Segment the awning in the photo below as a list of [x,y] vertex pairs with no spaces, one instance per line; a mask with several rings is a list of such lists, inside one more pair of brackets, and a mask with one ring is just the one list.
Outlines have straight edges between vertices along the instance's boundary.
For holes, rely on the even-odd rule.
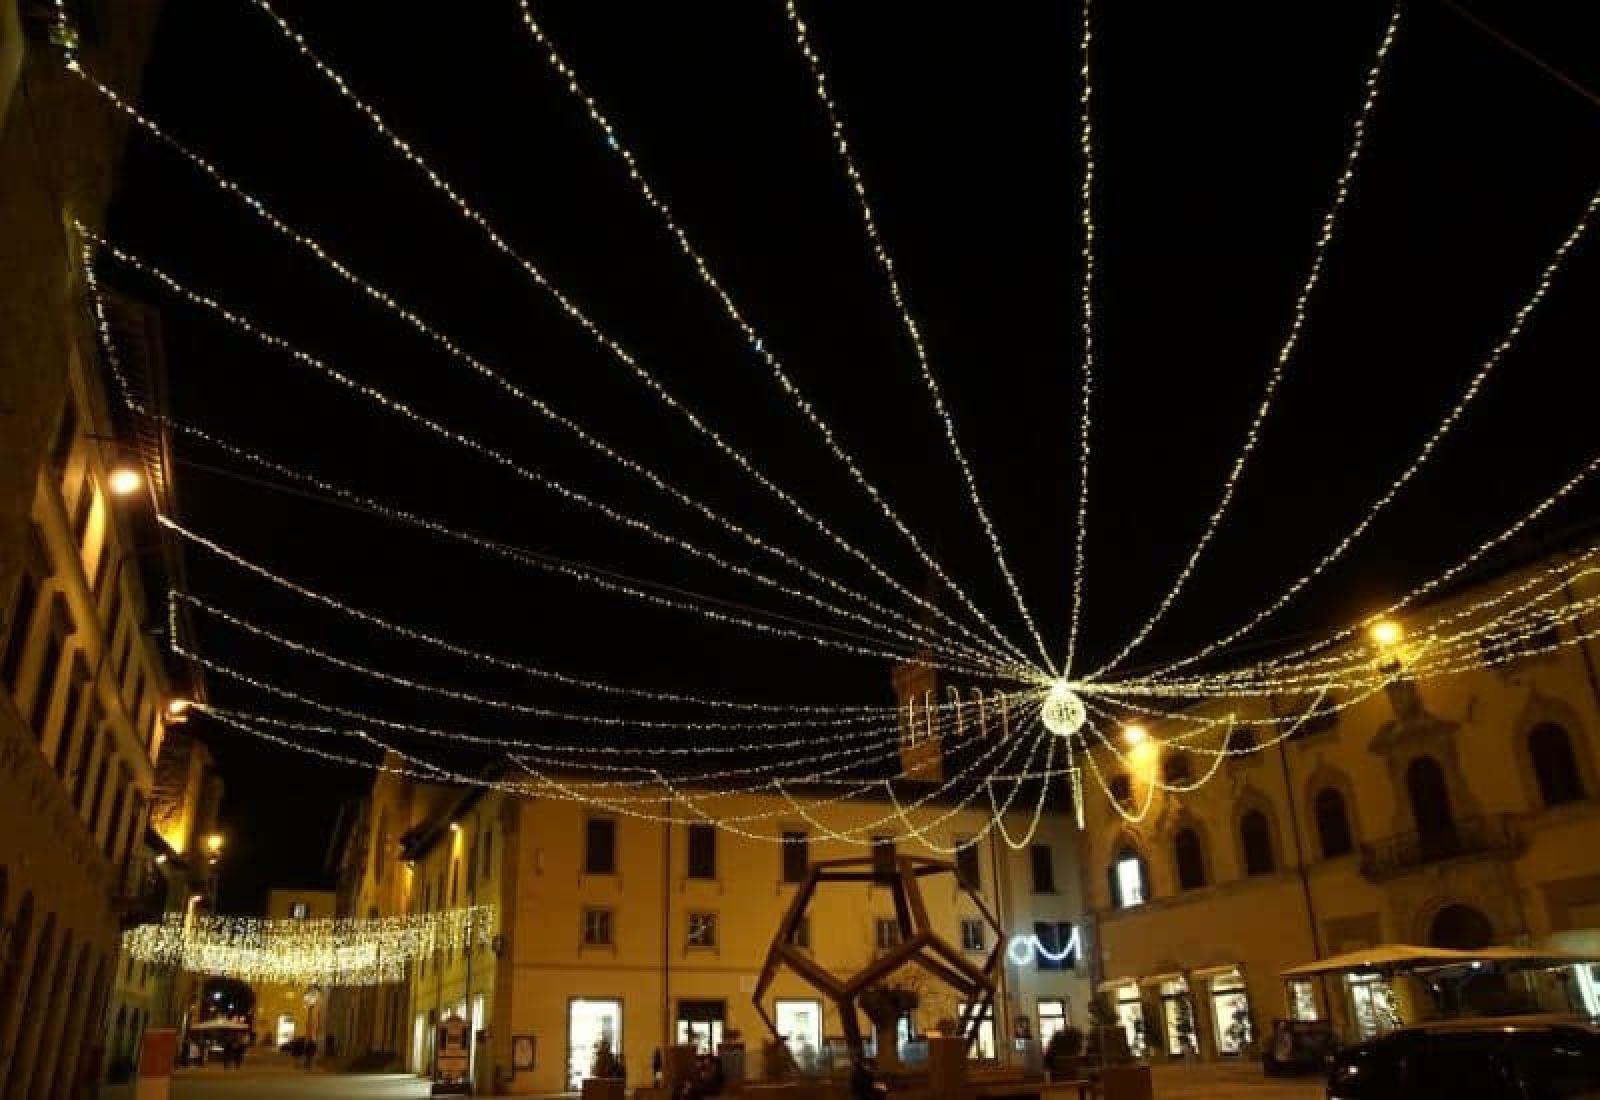
[[1190,970],[1189,975],[1190,980],[1205,980],[1229,974],[1238,974],[1242,979],[1243,969],[1237,964],[1222,964]]
[[220,1018],[216,1018],[189,1025],[190,1032],[201,1031],[250,1031],[249,1025],[244,1022]]
[[1138,985],[1145,987],[1158,986],[1170,982],[1185,982],[1185,975],[1181,972],[1176,971],[1144,976],[1138,979]]
[[1421,970],[1484,963],[1508,964],[1527,969],[1546,968],[1600,962],[1600,956],[1505,946],[1494,946],[1473,950],[1460,950],[1400,944],[1387,944],[1358,950],[1300,965],[1280,972],[1283,977],[1296,977],[1344,971],[1371,970]]
[[1130,977],[1103,980],[1096,988],[1096,992],[1102,993],[1111,992],[1125,988],[1130,985],[1137,985],[1137,979]]

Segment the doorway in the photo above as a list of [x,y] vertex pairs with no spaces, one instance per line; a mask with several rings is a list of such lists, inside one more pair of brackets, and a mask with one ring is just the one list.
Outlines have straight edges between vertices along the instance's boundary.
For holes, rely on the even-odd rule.
[[580,1091],[584,1078],[589,1077],[597,1046],[604,1040],[618,1058],[622,1056],[622,1002],[617,999],[578,999],[569,1000],[568,1040],[569,1050],[567,1082],[569,1091]]
[[1430,925],[1429,942],[1431,946],[1464,950],[1476,950],[1490,945],[1493,939],[1492,927],[1488,919],[1477,909],[1467,905],[1457,903],[1443,906],[1433,918]]
[[803,1073],[816,1072],[822,1046],[822,1002],[817,1000],[776,1000],[775,1005],[775,1022],[778,1033],[786,1037],[787,1046],[799,1070]]
[[686,1000],[678,1002],[678,1012],[675,1028],[676,1042],[681,1045],[692,1044],[699,1055],[715,1055],[722,1040],[726,1010],[724,1001],[695,1001]]

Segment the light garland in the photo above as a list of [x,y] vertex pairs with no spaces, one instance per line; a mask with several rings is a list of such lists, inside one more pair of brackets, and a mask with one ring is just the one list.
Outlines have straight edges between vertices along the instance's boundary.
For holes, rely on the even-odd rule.
[[958,439],[953,418],[946,406],[917,323],[908,306],[895,267],[880,233],[862,174],[850,148],[841,113],[829,89],[827,75],[794,0],[785,0],[785,11],[801,53],[811,71],[814,93],[826,116],[833,145],[850,184],[873,257],[885,279],[889,294],[913,349],[920,374],[943,428],[944,436],[965,483],[965,487],[998,566],[1023,621],[1040,654],[1043,668],[1056,675],[1055,665],[1021,593],[1017,579],[1008,564],[1001,543],[978,488],[976,477]]
[[[483,214],[466,202],[449,182],[383,121],[381,114],[354,93],[344,79],[311,50],[307,42],[263,0],[254,0],[319,72],[371,123],[388,144],[419,170],[428,183],[450,200],[456,211],[481,230],[490,244],[513,261],[554,299],[559,308],[662,401],[744,472],[846,553],[860,561],[883,582],[930,613],[965,631],[936,607],[893,578],[866,555],[829,528],[671,394],[625,347],[608,335],[536,266],[511,247]],[[182,143],[82,67],[75,69],[100,95],[150,135],[190,162],[224,192],[234,196],[280,235],[304,249],[331,272],[468,367],[526,403],[534,400],[494,371],[467,354],[449,338],[383,290],[356,274],[318,241],[283,221],[265,204],[205,158]],[[648,473],[538,402],[535,410],[553,418],[589,445],[666,492],[675,492]],[[789,561],[813,580],[875,607],[871,601],[826,575]],[[739,527],[738,536],[763,550],[774,551],[751,533]],[[733,531],[736,526],[705,510],[706,517]],[[887,610],[918,630],[922,627],[915,619]]]
[[495,907],[487,904],[434,912],[371,918],[272,919],[169,912],[161,922],[137,926],[122,933],[123,952],[142,963],[250,982],[296,985],[357,986],[405,981],[408,965],[441,953],[489,946],[495,921]]
[[1574,226],[1561,242],[1537,278],[1533,291],[1515,312],[1507,332],[1492,349],[1453,406],[1424,443],[1415,457],[1368,509],[1356,526],[1333,546],[1317,563],[1283,592],[1244,623],[1185,658],[1165,664],[1155,674],[1164,674],[1196,663],[1243,636],[1282,608],[1353,545],[1429,460],[1440,442],[1453,430],[1496,367],[1515,346],[1530,317],[1541,304],[1573,248],[1586,233],[1596,212],[1600,210],[1600,190],[1594,191]]
[[1095,251],[1094,188],[1095,170],[1092,101],[1092,0],[1082,0],[1080,47],[1079,149],[1081,154],[1080,219],[1082,232],[1080,302],[1081,368],[1081,401],[1078,429],[1079,474],[1072,569],[1068,638],[1062,666],[1062,679],[1070,679],[1075,661],[1085,587],[1094,365],[1094,288],[1096,257]]
[[1184,565],[1152,614],[1118,653],[1088,676],[1102,676],[1121,663],[1155,628],[1183,590],[1232,503],[1241,474],[1252,455],[1284,375],[1297,350],[1309,308],[1310,299],[1320,281],[1325,259],[1347,199],[1364,146],[1367,125],[1378,97],[1384,66],[1400,27],[1402,0],[1396,0],[1365,82],[1365,96],[1351,128],[1350,140],[1331,203],[1323,217],[1308,272],[1294,303],[1289,327],[1268,377],[1266,388],[1253,416],[1242,447],[1226,477],[1221,497]]

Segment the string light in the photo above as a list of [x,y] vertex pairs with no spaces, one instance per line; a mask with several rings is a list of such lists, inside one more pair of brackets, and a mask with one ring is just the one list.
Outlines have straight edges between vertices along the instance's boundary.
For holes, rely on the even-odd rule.
[[1243,636],[1282,608],[1313,580],[1342,556],[1370,527],[1377,518],[1424,466],[1444,438],[1454,429],[1493,371],[1516,344],[1530,317],[1543,301],[1571,251],[1587,232],[1594,214],[1600,209],[1600,189],[1589,199],[1576,223],[1559,245],[1539,275],[1532,293],[1515,312],[1507,332],[1490,352],[1455,403],[1425,442],[1411,462],[1368,509],[1356,526],[1333,546],[1310,570],[1295,581],[1282,593],[1243,624],[1187,657],[1164,665],[1159,671],[1165,673],[1194,664]]
[[1094,369],[1094,287],[1095,267],[1094,172],[1095,168],[1092,102],[1092,0],[1082,0],[1080,47],[1080,78],[1079,143],[1082,166],[1080,190],[1080,221],[1083,236],[1080,255],[1082,265],[1080,289],[1081,381],[1081,401],[1078,429],[1079,457],[1078,488],[1067,646],[1062,667],[1062,678],[1070,678],[1075,660],[1085,587],[1092,400]]
[[[313,66],[372,124],[378,133],[467,219],[483,233],[490,244],[513,261],[554,299],[560,310],[633,374],[659,399],[760,485],[840,549],[856,558],[886,585],[969,636],[967,630],[884,571],[873,560],[820,521],[794,497],[773,482],[744,455],[673,396],[624,346],[604,332],[574,301],[551,282],[541,269],[514,250],[483,214],[465,201],[452,185],[385,122],[377,110],[354,93],[344,79],[311,50],[308,43],[263,0],[254,0]],[[194,165],[225,193],[231,194],[282,236],[306,250],[326,268],[450,354],[519,399],[529,402],[533,399],[498,374],[464,353],[454,342],[381,289],[358,276],[317,241],[281,220],[260,200],[225,175],[208,160],[184,145],[96,78],[80,69],[78,73],[115,107],[151,135]],[[650,474],[584,433],[579,438],[642,477]],[[871,601],[824,574],[807,572],[813,579],[871,605]],[[742,528],[739,536],[770,553],[773,549]],[[554,416],[541,402],[537,411]],[[563,426],[582,432],[568,420]],[[920,630],[915,618],[904,620]],[[1009,647],[997,630],[994,634]]]
[[882,239],[862,174],[850,148],[841,114],[830,91],[825,69],[809,38],[807,26],[799,14],[796,0],[785,0],[785,10],[799,48],[813,76],[813,90],[827,118],[834,147],[847,176],[874,259],[882,273],[894,305],[911,344],[921,377],[943,428],[945,439],[962,475],[968,495],[987,538],[994,557],[1019,612],[1039,652],[1044,668],[1055,676],[1055,666],[1023,598],[1020,587],[1007,561],[997,534],[981,496],[974,473],[957,437],[953,418],[945,404],[916,321],[910,312],[892,259]]
[[122,933],[123,952],[138,962],[249,982],[296,985],[355,986],[405,981],[408,965],[442,953],[489,946],[495,919],[495,907],[487,904],[434,912],[382,917],[279,919],[169,912],[162,921],[137,926]]
[[1222,495],[1183,567],[1151,615],[1122,649],[1087,677],[1102,676],[1121,663],[1155,629],[1184,588],[1230,507],[1241,475],[1254,450],[1284,374],[1297,349],[1309,309],[1310,300],[1321,278],[1325,259],[1347,199],[1364,146],[1368,122],[1377,100],[1385,63],[1400,27],[1402,4],[1397,0],[1384,30],[1373,62],[1367,73],[1364,98],[1351,129],[1350,140],[1330,206],[1324,214],[1308,272],[1295,301],[1287,334],[1280,346],[1263,394],[1247,431],[1245,441],[1225,480]]
[[[866,656],[899,659],[917,655],[918,647],[929,644],[922,638],[916,638],[798,588],[741,565],[633,517],[522,464],[497,449],[428,416],[375,387],[362,383],[179,281],[161,269],[84,230],[106,253],[130,268],[154,279],[172,292],[226,320],[229,324],[386,410],[451,443],[471,451],[568,502],[599,513],[611,521],[694,558],[846,618],[904,637],[909,650],[892,652],[839,641],[729,615],[726,620],[762,632]],[[992,673],[985,659],[976,656],[951,662],[933,662],[936,666],[969,674]],[[834,581],[830,586],[849,592]],[[814,572],[799,566],[809,576]]]

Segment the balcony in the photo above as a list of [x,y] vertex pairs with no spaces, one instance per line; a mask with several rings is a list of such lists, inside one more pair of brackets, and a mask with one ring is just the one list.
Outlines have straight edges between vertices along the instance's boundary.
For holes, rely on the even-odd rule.
[[1479,858],[1500,859],[1514,857],[1520,846],[1520,839],[1508,815],[1490,815],[1456,821],[1451,829],[1424,833],[1414,832],[1395,835],[1369,845],[1362,845],[1362,874],[1370,880],[1379,881],[1398,876],[1428,865],[1461,858]]

